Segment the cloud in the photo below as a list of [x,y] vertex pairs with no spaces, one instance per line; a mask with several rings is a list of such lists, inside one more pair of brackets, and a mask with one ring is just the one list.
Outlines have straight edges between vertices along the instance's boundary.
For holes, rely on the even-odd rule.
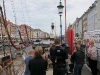
[[[51,31],[51,23],[54,22],[56,28],[56,32],[59,36],[60,32],[60,18],[58,12],[57,5],[59,5],[59,1],[61,0],[5,0],[6,10],[7,19],[8,19],[13,22],[15,22],[14,14],[16,14],[17,22],[17,24],[26,24],[32,27],[33,28],[39,28],[44,31],[50,33]],[[95,0],[69,0],[71,1],[66,0],[67,7],[66,10],[67,10],[66,14],[67,22],[67,27],[69,23],[73,23],[76,18],[77,17],[81,17],[81,16],[91,5]],[[63,12],[62,18],[63,34],[64,34],[65,27],[64,24],[65,21],[64,16],[65,16]],[[2,0],[0,0],[0,3],[2,7]],[[64,0],[62,0],[62,4],[64,5]],[[14,10],[15,12],[12,11]]]

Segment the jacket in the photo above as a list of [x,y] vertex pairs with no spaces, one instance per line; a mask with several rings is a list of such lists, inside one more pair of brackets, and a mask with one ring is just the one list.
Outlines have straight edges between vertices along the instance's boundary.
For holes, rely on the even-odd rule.
[[78,51],[75,51],[71,57],[71,62],[73,63],[80,64],[84,64],[85,54],[85,53],[80,50],[76,50]]
[[34,57],[32,56],[28,56],[27,58],[26,56],[25,62],[26,66],[25,73],[24,75],[30,75],[30,72],[28,67],[29,63],[29,59],[30,60]]
[[[59,46],[54,46],[56,47],[53,47],[50,49],[50,53],[51,59],[54,65],[55,63],[56,58],[57,60],[56,63],[65,63],[65,59],[68,59],[68,54],[67,49],[66,51],[63,47]],[[62,59],[57,59],[59,58],[60,58]]]
[[97,53],[97,67],[100,72],[100,48],[98,48]]
[[29,65],[30,75],[46,75],[47,65],[47,61],[40,56],[36,57],[35,57],[29,61]]

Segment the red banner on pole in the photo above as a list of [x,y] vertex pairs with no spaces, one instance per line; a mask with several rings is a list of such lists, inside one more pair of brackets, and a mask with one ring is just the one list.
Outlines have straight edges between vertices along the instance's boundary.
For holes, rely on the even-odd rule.
[[67,32],[67,42],[70,48],[70,51],[69,53],[71,56],[74,50],[74,32],[72,28],[69,28]]

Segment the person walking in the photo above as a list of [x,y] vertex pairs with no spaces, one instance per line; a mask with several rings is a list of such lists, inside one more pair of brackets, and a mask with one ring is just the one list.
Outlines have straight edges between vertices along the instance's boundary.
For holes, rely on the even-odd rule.
[[73,63],[75,67],[74,68],[74,75],[81,75],[81,71],[84,64],[85,54],[85,53],[81,51],[80,46],[78,43],[76,46],[76,51],[72,54],[71,59],[71,63]]
[[47,60],[43,59],[42,55],[43,51],[43,50],[41,46],[37,46],[35,49],[34,58],[29,61],[29,65],[30,75],[46,75],[47,66],[48,64],[47,65]]
[[89,47],[87,50],[87,54],[89,63],[89,66],[91,70],[93,75],[97,75],[97,50],[95,46],[94,45],[94,41],[92,40],[90,40],[89,43],[90,46]]
[[56,38],[55,41],[55,46],[51,48],[50,49],[50,53],[51,59],[53,66],[53,75],[65,75],[66,71],[66,64],[68,61],[68,54],[67,50],[66,50],[62,47],[60,45],[60,39]]
[[48,49],[44,49],[44,54],[42,55],[44,59],[48,60],[48,56],[49,52],[48,54]]
[[43,59],[47,60],[48,64],[48,69],[51,68],[52,68],[52,61],[50,59],[50,51],[49,53],[48,49],[45,49],[43,56],[42,54],[43,58]]
[[25,59],[25,61],[26,67],[24,75],[30,75],[30,72],[28,67],[29,63],[29,59],[30,61],[34,56],[34,50],[33,49],[29,51],[28,54],[28,55]]

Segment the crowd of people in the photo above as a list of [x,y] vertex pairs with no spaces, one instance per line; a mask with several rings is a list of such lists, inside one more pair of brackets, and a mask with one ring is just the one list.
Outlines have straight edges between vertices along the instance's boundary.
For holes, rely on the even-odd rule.
[[30,55],[25,58],[26,69],[24,74],[27,75],[46,75],[46,71],[50,68],[54,69],[53,70],[53,75],[65,75],[66,71],[67,73],[66,69],[68,62],[71,61],[71,64],[69,65],[70,69],[69,71],[72,72],[74,72],[74,75],[82,75],[82,69],[85,63],[85,59],[87,59],[89,63],[88,64],[88,65],[91,70],[92,75],[97,75],[97,50],[95,46],[94,45],[94,41],[92,40],[89,41],[90,46],[87,48],[86,48],[81,40],[78,40],[77,43],[74,44],[74,51],[72,55],[71,56],[70,61],[68,55],[68,51],[71,51],[67,49],[69,48],[62,47],[60,43],[60,39],[56,38],[58,39],[55,39],[55,44],[53,47],[51,42],[49,48],[44,49],[44,54],[43,52],[43,48],[40,46],[36,46],[35,49],[30,50],[28,54]]
[[[74,71],[75,75],[81,75],[81,71],[84,64],[84,63],[87,64],[91,71],[91,74],[93,75],[97,75],[98,71],[97,73],[97,49],[94,44],[94,40],[89,40],[89,45],[87,48],[86,44],[84,47],[84,42],[82,40],[78,40],[77,43],[76,47],[75,45],[75,50],[76,50],[73,54],[71,58],[72,63],[76,63],[75,64]],[[77,72],[76,70],[77,68]],[[100,75],[99,73],[98,75]],[[84,59],[85,59],[85,60],[84,61]],[[74,62],[73,61],[74,59]],[[86,60],[88,61],[85,61]]]
[[25,61],[26,67],[24,75],[46,75],[46,71],[50,68],[52,68],[52,61],[50,59],[50,51],[49,51],[52,46],[52,43],[50,43],[50,47],[49,48],[45,48],[44,50],[44,54],[43,52],[43,48],[40,46],[36,46],[35,49],[33,49],[29,50],[28,55],[25,59]]

